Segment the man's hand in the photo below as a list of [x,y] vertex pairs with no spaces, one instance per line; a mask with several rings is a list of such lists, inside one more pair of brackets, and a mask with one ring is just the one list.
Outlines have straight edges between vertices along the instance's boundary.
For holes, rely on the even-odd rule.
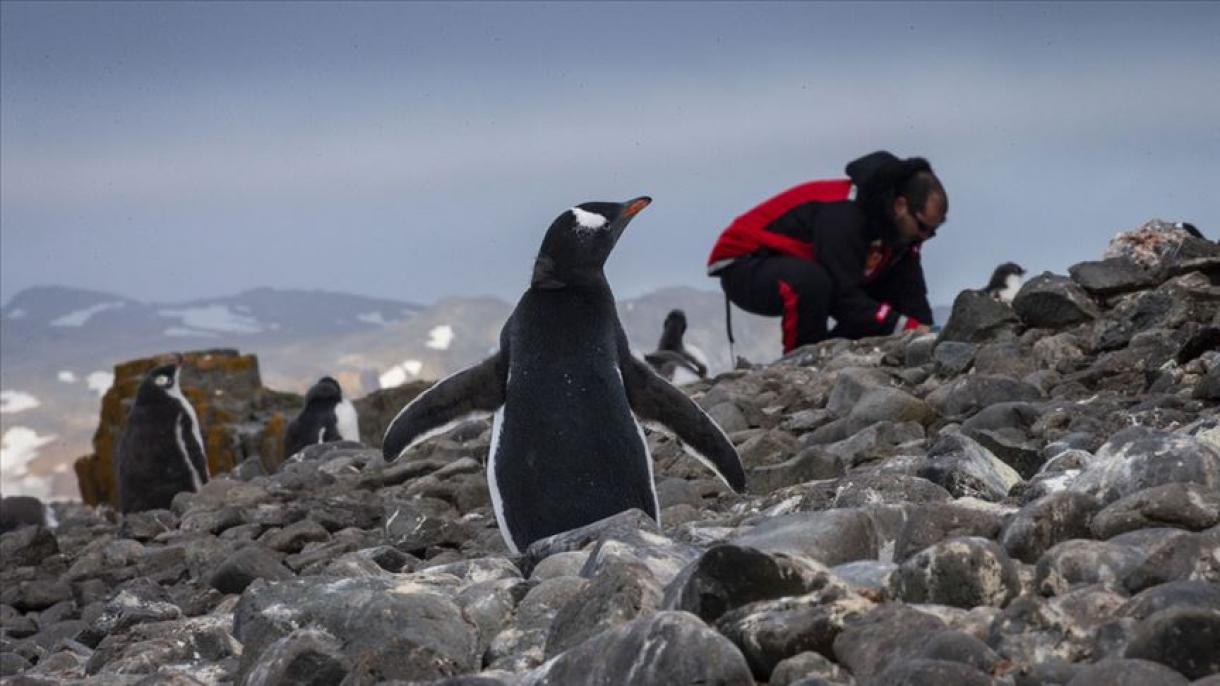
[[927,325],[920,324],[912,330],[918,335],[920,335],[931,332],[931,328]]

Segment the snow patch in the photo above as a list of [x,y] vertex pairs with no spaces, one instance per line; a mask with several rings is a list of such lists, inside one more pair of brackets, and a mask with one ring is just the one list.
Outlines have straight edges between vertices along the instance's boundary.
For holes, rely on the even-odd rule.
[[426,347],[439,350],[447,350],[449,347],[454,337],[454,332],[452,327],[446,324],[432,328],[429,332],[429,339],[426,343]]
[[407,381],[407,373],[400,365],[396,365],[379,376],[379,382],[380,388],[384,389],[393,388],[401,385]]
[[31,495],[45,499],[50,496],[50,484],[48,479],[30,476],[27,465],[38,456],[38,449],[55,439],[56,435],[40,436],[35,430],[22,426],[14,426],[5,431],[0,440],[0,478],[6,485],[6,493]]
[[32,395],[22,391],[8,390],[4,390],[0,392],[0,414],[12,414],[36,408],[41,405],[40,401]]
[[183,326],[187,328],[229,333],[248,334],[263,332],[264,327],[256,318],[238,313],[221,304],[182,309],[165,309],[158,312],[160,316],[168,318],[179,318]]
[[380,387],[384,389],[396,387],[401,385],[411,378],[418,377],[422,370],[423,365],[421,361],[413,359],[408,359],[384,372],[379,377]]
[[357,314],[355,318],[359,321],[362,322],[375,325],[384,326],[390,323],[385,319],[380,311],[373,311],[364,313]]
[[80,327],[87,323],[93,316],[101,312],[108,310],[121,308],[125,306],[125,302],[103,302],[85,309],[74,311],[50,321],[50,325],[61,327]]
[[60,370],[57,375],[57,379],[62,382],[70,384],[74,383],[78,380],[76,376],[72,371],[66,370]]
[[113,385],[114,379],[114,373],[105,371],[94,371],[87,376],[85,380],[87,387],[91,390],[97,393],[99,397],[104,395],[109,388]]

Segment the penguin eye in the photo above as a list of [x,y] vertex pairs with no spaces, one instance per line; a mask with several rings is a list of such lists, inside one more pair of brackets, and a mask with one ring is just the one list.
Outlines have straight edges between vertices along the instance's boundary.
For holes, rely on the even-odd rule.
[[156,385],[160,387],[167,387],[171,385],[171,380],[169,376],[163,375],[158,375],[155,380]]

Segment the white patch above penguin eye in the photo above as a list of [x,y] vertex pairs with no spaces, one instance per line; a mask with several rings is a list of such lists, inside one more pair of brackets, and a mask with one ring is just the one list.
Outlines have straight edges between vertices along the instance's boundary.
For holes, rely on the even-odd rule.
[[578,207],[574,207],[570,209],[576,220],[577,224],[574,228],[578,230],[595,230],[603,228],[607,223],[607,219],[602,215],[584,210]]
[[165,375],[159,375],[155,377],[154,381],[156,385],[163,388],[172,385],[172,380],[169,376]]

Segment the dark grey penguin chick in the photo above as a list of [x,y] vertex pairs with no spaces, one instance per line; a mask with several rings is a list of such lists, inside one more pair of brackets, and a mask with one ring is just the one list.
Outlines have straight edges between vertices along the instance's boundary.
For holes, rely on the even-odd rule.
[[1005,262],[996,267],[992,274],[991,278],[984,290],[993,297],[1005,303],[1011,303],[1023,284],[1023,278],[1026,272],[1021,266],[1012,262]]
[[193,407],[182,392],[179,382],[181,369],[180,364],[174,363],[155,368],[147,373],[139,387],[116,451],[118,464],[120,507],[123,513],[155,509],[167,509],[178,492],[199,490],[209,477],[207,461],[198,418]]
[[328,376],[320,379],[306,393],[304,409],[288,424],[285,435],[284,460],[310,445],[340,440],[359,441],[358,416],[352,403],[343,397],[341,386],[334,378]]
[[663,324],[663,331],[656,350],[645,355],[645,360],[662,376],[672,382],[680,369],[702,378],[706,377],[707,367],[684,347],[683,337],[688,325],[685,314],[680,308],[669,312]]

